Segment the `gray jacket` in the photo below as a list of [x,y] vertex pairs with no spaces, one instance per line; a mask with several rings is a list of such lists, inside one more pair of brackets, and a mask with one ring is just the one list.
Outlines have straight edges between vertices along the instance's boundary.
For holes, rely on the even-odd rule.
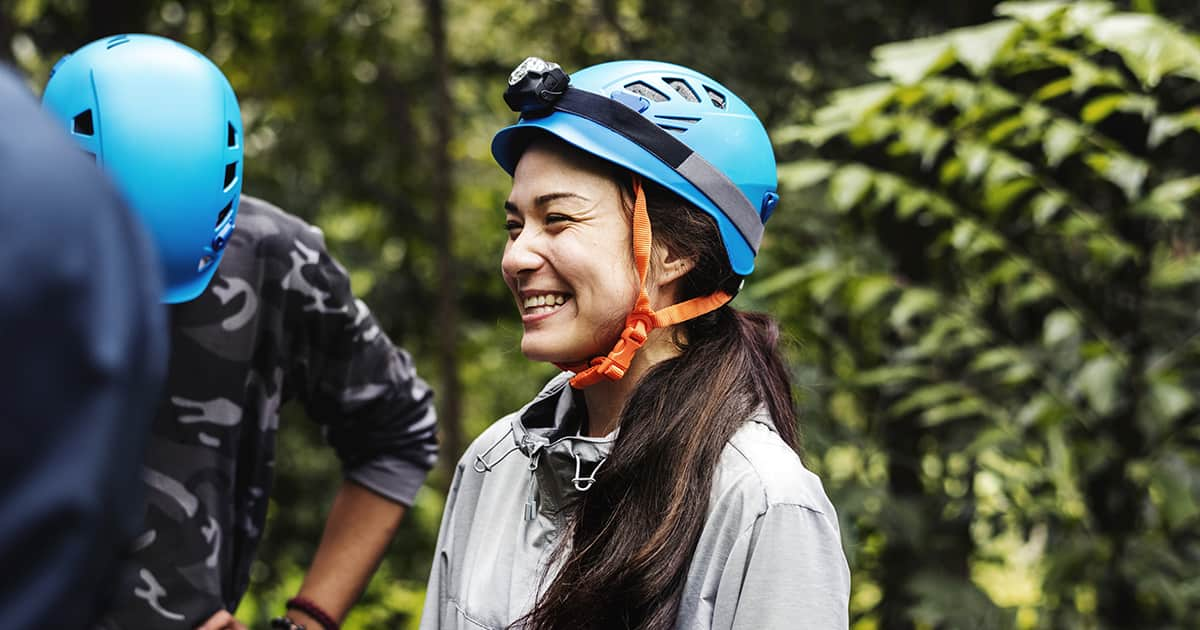
[[[581,438],[572,412],[575,402],[565,374],[555,377],[527,407],[498,421],[477,438],[461,459],[448,496],[421,623],[421,630],[472,630],[505,628],[531,609],[534,599],[549,585],[548,564],[570,508],[581,492],[586,491],[608,454],[615,438]],[[798,457],[774,431],[765,413],[752,418],[728,442],[713,478],[708,517],[690,566],[675,625],[681,629],[823,629],[848,627],[849,570],[841,545],[837,518],[818,478],[803,467]]]

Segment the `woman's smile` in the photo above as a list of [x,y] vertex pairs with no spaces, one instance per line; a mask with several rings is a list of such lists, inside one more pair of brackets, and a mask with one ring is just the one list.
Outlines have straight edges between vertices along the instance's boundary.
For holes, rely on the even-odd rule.
[[522,321],[527,324],[543,320],[550,315],[560,311],[571,299],[570,293],[546,292],[522,291],[523,300],[521,307]]

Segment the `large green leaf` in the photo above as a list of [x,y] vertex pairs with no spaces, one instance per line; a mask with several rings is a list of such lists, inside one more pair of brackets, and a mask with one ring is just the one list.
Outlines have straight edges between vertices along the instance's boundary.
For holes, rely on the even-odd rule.
[[1101,415],[1106,415],[1114,410],[1118,401],[1117,385],[1125,372],[1116,359],[1105,354],[1086,363],[1075,378],[1074,386],[1082,393],[1092,409]]
[[1176,252],[1164,247],[1155,253],[1154,262],[1149,279],[1151,286],[1158,290],[1169,289],[1176,289],[1200,282],[1200,253],[1194,252]]
[[1149,130],[1147,142],[1151,148],[1156,148],[1164,142],[1186,131],[1200,132],[1200,109],[1193,109],[1181,113],[1160,115],[1154,119]]
[[1056,167],[1068,156],[1074,153],[1081,142],[1083,134],[1081,130],[1074,126],[1062,121],[1055,121],[1044,131],[1043,140],[1043,150],[1049,167]]
[[914,412],[962,399],[970,394],[969,390],[957,383],[949,382],[924,386],[920,387],[891,407],[890,412],[898,416],[902,416]]
[[942,303],[937,291],[921,288],[907,288],[902,290],[901,294],[889,314],[889,321],[893,327],[901,328],[908,325],[913,317],[930,313]]
[[1035,26],[1043,26],[1061,17],[1072,3],[1064,0],[1047,0],[1045,1],[1003,2],[997,5],[996,10],[997,15],[1012,17]]
[[1194,488],[1200,487],[1200,480],[1196,469],[1177,456],[1169,456],[1158,463],[1154,470],[1151,489],[1153,497],[1158,497],[1159,507],[1162,511],[1168,530],[1179,531],[1186,525],[1195,521],[1200,515],[1200,508]]
[[888,295],[896,289],[895,281],[888,276],[878,275],[859,277],[847,285],[846,290],[848,291],[847,302],[853,314],[860,315],[872,309]]
[[777,170],[780,188],[795,190],[801,190],[818,184],[827,180],[836,167],[834,163],[822,160],[803,160],[780,165]]
[[1078,334],[1080,330],[1080,324],[1076,315],[1069,310],[1059,309],[1047,316],[1043,324],[1042,343],[1048,347],[1052,347]]
[[1104,178],[1120,188],[1127,200],[1134,201],[1140,197],[1141,188],[1149,172],[1149,165],[1144,161],[1122,153],[1105,154],[1101,153],[1092,153],[1085,158],[1085,162]]
[[960,29],[950,32],[949,36],[958,60],[974,74],[980,76],[985,75],[999,57],[1009,49],[1020,34],[1021,28],[1020,22],[1009,20],[1000,20],[983,25]]
[[1124,13],[1108,16],[1091,25],[1086,31],[1090,38],[1102,46],[1118,53],[1126,65],[1145,85],[1154,87],[1168,74],[1176,74],[1200,81],[1200,45],[1159,16]]
[[[839,133],[852,126],[859,124],[862,120],[882,108],[897,90],[895,85],[885,82],[878,82],[836,92],[828,105],[818,110],[814,116],[814,124],[817,129],[830,128],[832,133]],[[814,144],[823,144],[823,141],[814,141]]]
[[844,212],[853,208],[858,202],[864,198],[872,183],[872,175],[869,169],[860,165],[851,165],[842,166],[834,175],[830,183],[830,195],[835,208]]
[[878,76],[890,79],[902,85],[913,84],[951,65],[955,60],[953,43],[948,36],[939,36],[883,45],[873,50],[874,63],[871,71]]

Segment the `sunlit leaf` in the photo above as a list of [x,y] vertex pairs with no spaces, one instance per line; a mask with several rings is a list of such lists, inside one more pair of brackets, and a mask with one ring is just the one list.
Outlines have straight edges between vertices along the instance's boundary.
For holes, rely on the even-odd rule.
[[1154,470],[1152,480],[1152,489],[1161,496],[1160,508],[1163,512],[1168,530],[1177,531],[1186,524],[1195,520],[1200,514],[1200,506],[1197,502],[1196,494],[1192,488],[1196,474],[1194,467],[1189,466],[1177,457],[1170,457],[1158,463]]
[[861,314],[873,308],[885,297],[896,288],[894,281],[886,276],[867,276],[855,280],[846,287],[849,292],[848,303],[852,313]]
[[889,78],[902,85],[915,83],[929,75],[941,70],[954,62],[955,58],[952,41],[947,37],[941,36],[883,45],[873,50],[874,63],[871,71],[878,76]]
[[1148,163],[1123,154],[1108,154],[1092,153],[1085,158],[1085,162],[1103,177],[1121,189],[1128,200],[1134,200],[1139,197],[1141,188],[1149,171]]
[[1073,313],[1067,310],[1060,309],[1049,314],[1043,324],[1042,343],[1048,347],[1056,346],[1063,341],[1078,334],[1080,327],[1078,319]]
[[1079,146],[1082,136],[1078,128],[1061,121],[1057,121],[1044,130],[1043,141],[1043,149],[1049,166],[1056,167]]
[[1091,38],[1099,44],[1117,52],[1128,67],[1146,86],[1156,86],[1166,74],[1175,73],[1200,81],[1200,45],[1169,23],[1157,16],[1141,14],[1122,13],[1109,16],[1091,25],[1086,31]]
[[1066,201],[1061,195],[1054,192],[1041,192],[1031,202],[1030,207],[1035,224],[1039,226],[1043,226],[1053,219],[1057,214],[1065,205]]
[[960,399],[968,394],[962,386],[956,383],[942,383],[919,387],[913,392],[892,406],[890,410],[893,414],[900,416],[947,402]]
[[1089,102],[1084,107],[1081,112],[1081,118],[1085,123],[1094,124],[1101,122],[1117,111],[1120,111],[1126,100],[1126,95],[1122,94],[1111,94],[1096,98]]
[[1152,122],[1147,139],[1148,145],[1152,148],[1156,148],[1164,142],[1186,131],[1200,132],[1200,109],[1194,109],[1182,113],[1162,115],[1155,118]]
[[1062,16],[1071,3],[1064,0],[1048,0],[1044,1],[1001,2],[995,9],[997,15],[1012,17],[1036,26],[1044,25]]
[[1075,385],[1084,396],[1090,405],[1097,413],[1104,415],[1110,413],[1115,409],[1118,399],[1118,382],[1124,372],[1120,364],[1113,357],[1105,355],[1088,361],[1082,368],[1076,378]]
[[777,170],[780,187],[796,190],[804,189],[826,181],[837,165],[830,162],[819,160],[803,160],[780,165]]
[[849,165],[843,167],[836,172],[830,182],[830,195],[835,207],[842,211],[847,211],[854,207],[864,196],[871,186],[872,178],[870,171],[864,167],[856,165]]
[[980,26],[958,29],[949,34],[957,59],[975,75],[984,75],[999,56],[1011,46],[1021,27],[1017,21],[1001,20]]
[[908,324],[913,317],[929,313],[940,304],[939,296],[935,291],[921,288],[910,288],[902,290],[900,297],[890,311],[889,320],[893,327],[902,327]]
[[1151,384],[1150,397],[1155,411],[1161,418],[1164,423],[1172,422],[1182,414],[1194,408],[1196,404],[1195,395],[1187,389],[1175,383],[1157,381]]

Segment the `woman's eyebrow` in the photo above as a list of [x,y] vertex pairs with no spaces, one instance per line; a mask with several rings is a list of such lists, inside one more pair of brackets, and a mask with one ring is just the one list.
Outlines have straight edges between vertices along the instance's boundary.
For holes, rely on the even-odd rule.
[[[543,206],[553,201],[565,198],[575,198],[585,201],[589,201],[588,197],[572,192],[567,192],[553,192],[540,195],[534,199],[534,206],[537,207]],[[504,210],[515,213],[520,213],[519,209],[515,203],[509,199],[504,202]]]

